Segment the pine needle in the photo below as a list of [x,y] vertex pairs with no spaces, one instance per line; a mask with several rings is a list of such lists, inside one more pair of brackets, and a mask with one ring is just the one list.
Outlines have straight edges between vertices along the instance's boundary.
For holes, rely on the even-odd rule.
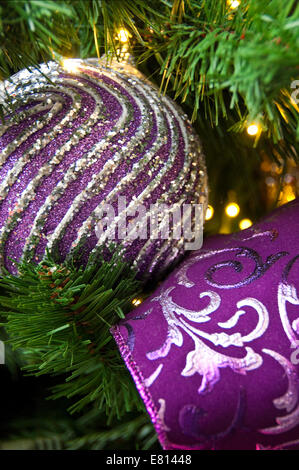
[[28,374],[38,376],[46,374],[61,376],[61,383],[56,385],[51,396],[52,399],[63,397],[77,398],[69,408],[70,413],[79,411],[92,404],[105,411],[110,419],[114,416],[120,417],[123,413],[142,406],[130,376],[123,364],[109,329],[132,308],[132,300],[137,294],[141,285],[135,278],[136,274],[122,258],[117,249],[108,261],[98,255],[96,264],[91,261],[84,267],[76,267],[74,260],[57,265],[48,253],[44,260],[38,265],[24,262],[18,265],[19,276],[7,274],[0,282],[5,294],[0,297],[0,316],[6,320],[2,324],[8,335],[8,342],[14,350],[21,351],[26,363],[24,369]]

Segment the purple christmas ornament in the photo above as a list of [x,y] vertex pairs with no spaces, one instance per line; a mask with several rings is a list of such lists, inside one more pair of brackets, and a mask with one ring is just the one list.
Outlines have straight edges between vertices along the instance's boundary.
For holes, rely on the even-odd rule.
[[273,212],[261,222],[244,231],[230,235],[222,235],[208,238],[201,249],[188,255],[186,259],[167,279],[150,298],[129,314],[112,332],[125,362],[150,415],[164,449],[299,449],[299,216],[299,198]]
[[[0,129],[0,266],[4,266],[14,273],[16,269],[9,259],[42,261],[46,248],[57,251],[62,259],[72,255],[74,249],[96,254],[98,248],[106,244],[123,212],[118,211],[119,196],[126,197],[126,209],[134,211],[136,204],[143,204],[148,214],[151,205],[158,201],[168,205],[190,203],[206,204],[207,184],[205,164],[198,140],[187,118],[171,100],[160,95],[157,89],[129,64],[91,60],[71,60],[64,69],[54,62],[41,65],[41,72],[22,70],[2,85],[2,93],[6,89],[16,110],[14,116],[8,115]],[[129,235],[120,239],[116,230],[115,239],[120,241],[126,253],[144,276],[162,271],[184,252],[184,239],[133,239]],[[115,211],[115,218],[104,233],[98,235],[96,230],[103,204],[110,204]]]

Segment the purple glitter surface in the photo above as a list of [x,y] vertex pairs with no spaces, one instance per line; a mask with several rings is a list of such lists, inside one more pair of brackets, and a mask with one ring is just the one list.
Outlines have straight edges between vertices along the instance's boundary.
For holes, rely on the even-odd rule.
[[[9,127],[9,129],[1,136],[0,145],[0,153],[10,144],[16,139],[17,139],[19,135],[34,124],[36,120],[41,118],[48,112],[45,110],[28,117],[22,120],[19,124],[15,124]],[[17,157],[12,153],[10,156],[9,160],[5,162],[2,168],[8,170],[13,167],[14,163],[17,161]],[[5,177],[5,172],[1,173],[1,177]],[[28,142],[26,141],[26,145],[28,146]]]
[[[6,199],[1,206],[0,211],[0,217],[1,225],[6,220],[9,210],[17,201],[19,196],[29,183],[39,171],[42,165],[51,159],[55,153],[71,136],[76,128],[79,128],[94,110],[95,102],[87,93],[77,90],[83,97],[86,110],[85,116],[79,117],[72,122],[73,127],[64,129],[63,133],[59,135],[53,140],[32,160],[26,164],[18,180],[11,188]],[[44,178],[41,187],[36,191],[34,200],[29,204],[28,209],[24,211],[23,216],[17,228],[12,232],[8,238],[6,246],[6,251],[13,259],[19,259],[22,253],[23,246],[29,233],[36,214],[42,203],[61,179],[62,174],[73,161],[72,151],[66,153],[64,158],[60,164],[56,166],[50,177]],[[48,125],[47,132],[50,132],[54,125],[61,120],[60,114],[65,114],[65,109],[71,107],[71,99],[66,99],[63,112],[59,113],[55,120],[53,118],[51,129]],[[44,129],[36,133],[34,141],[47,130]],[[92,145],[92,142],[85,142],[85,148]],[[80,142],[83,148],[83,144]]]

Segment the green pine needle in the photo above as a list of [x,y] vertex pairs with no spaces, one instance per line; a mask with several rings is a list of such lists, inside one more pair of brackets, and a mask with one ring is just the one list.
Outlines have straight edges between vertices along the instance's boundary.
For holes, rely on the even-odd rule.
[[107,262],[103,257],[98,257],[96,264],[90,260],[86,267],[76,267],[74,262],[55,263],[49,253],[39,265],[24,262],[18,265],[19,276],[7,274],[0,282],[7,294],[0,297],[0,315],[6,320],[3,325],[9,337],[8,341],[12,348],[20,351],[27,364],[23,367],[29,374],[38,376],[43,374],[66,375],[60,384],[54,387],[51,398],[67,397],[76,399],[69,409],[71,413],[83,410],[92,403],[100,410],[104,410],[110,419],[114,416],[120,417],[125,412],[137,408],[142,409],[141,403],[130,376],[122,362],[116,345],[110,333],[109,329],[132,308],[132,300],[140,289],[140,282],[135,279],[136,274],[122,258],[118,249]]
[[[283,162],[289,157],[298,159],[299,125],[298,107],[291,98],[292,90],[291,85],[298,77],[298,62],[299,40],[297,32],[299,20],[299,4],[294,0],[242,0],[238,8],[231,10],[227,0],[153,0],[149,2],[142,0],[66,0],[57,2],[53,0],[0,0],[0,80],[25,67],[38,67],[39,63],[64,56],[85,58],[98,56],[104,53],[118,57],[121,49],[117,34],[121,27],[128,29],[131,36],[129,47],[140,65],[155,77],[162,89],[184,104],[191,118],[199,123],[206,119],[210,125],[223,126],[221,118],[234,121],[232,125],[226,125],[225,131],[243,132],[249,122],[258,120],[268,141],[268,145],[276,145]],[[12,109],[7,98],[0,105],[0,119]]]

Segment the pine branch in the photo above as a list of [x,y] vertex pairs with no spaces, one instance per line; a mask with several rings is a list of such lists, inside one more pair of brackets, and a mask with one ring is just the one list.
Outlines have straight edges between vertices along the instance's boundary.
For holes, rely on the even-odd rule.
[[[299,39],[297,33],[299,18],[299,6],[295,0],[282,1],[278,0],[242,0],[238,8],[231,10],[226,0],[156,0],[149,2],[142,0],[67,0],[58,2],[51,0],[0,0],[0,72],[4,78],[24,67],[37,66],[40,62],[63,55],[86,57],[109,53],[118,56],[119,46],[117,32],[124,27],[128,29],[132,37],[131,44],[138,60],[149,62],[153,56],[159,68],[162,89],[172,94],[179,101],[192,103],[191,114],[194,120],[197,116],[208,118],[211,124],[219,125],[219,116],[229,117],[233,109],[240,115],[231,129],[237,132],[243,131],[249,121],[260,121],[266,135],[276,144],[280,145],[283,138],[298,152],[299,130],[299,108],[290,98],[291,84],[298,76],[298,59]],[[284,147],[278,149],[284,159]]]
[[108,262],[98,256],[95,264],[91,259],[85,268],[76,266],[75,260],[59,264],[55,263],[49,254],[39,265],[23,262],[18,266],[19,272],[18,277],[8,274],[1,280],[0,284],[6,291],[6,295],[0,297],[1,315],[6,321],[3,325],[7,331],[10,345],[21,352],[26,364],[24,368],[28,373],[38,376],[44,374],[67,375],[65,381],[54,388],[52,398],[66,397],[70,398],[77,397],[77,401],[69,408],[70,413],[79,411],[94,403],[98,410],[105,410],[110,420],[114,416],[120,417],[125,412],[137,408],[144,409],[130,377],[120,358],[117,348],[109,332],[110,327],[132,308],[131,302],[140,288],[140,283],[135,280],[135,272],[123,261],[118,249]]
[[53,0],[0,0],[0,40],[1,44],[0,55],[0,78],[7,78],[12,73],[23,68],[30,67],[37,67],[40,62],[46,61],[53,57],[54,50],[64,55],[71,50],[73,42],[76,41],[76,34],[72,22],[74,16],[74,12],[69,2],[57,2]]
[[146,449],[152,446],[157,441],[157,437],[153,427],[149,420],[148,416],[144,414],[130,421],[125,421],[118,425],[112,427],[108,430],[96,431],[92,432],[68,441],[67,446],[68,450],[79,450],[83,449],[96,450],[101,450],[106,448],[113,443],[117,441],[131,441],[134,439],[139,448]]
[[49,416],[39,417],[27,419],[17,419],[10,423],[5,439],[0,439],[0,450],[100,450],[112,448],[136,449],[147,450],[157,443],[157,436],[148,416],[146,413],[135,416],[129,416],[120,423],[113,423],[111,427],[107,427],[103,422],[103,416],[96,410],[97,419],[92,422],[87,422],[81,418],[75,419],[70,417],[66,418],[58,416],[54,419]]
[[[243,0],[236,11],[230,11],[225,0],[211,0],[207,1],[189,0],[181,10],[178,23],[177,16],[159,34],[155,33],[147,50],[139,60],[148,60],[150,54],[154,54],[160,62],[164,92],[169,88],[174,90],[176,98],[184,102],[190,96],[194,104],[192,118],[195,119],[203,102],[212,120],[217,124],[220,113],[225,116],[243,100],[246,110],[239,123],[240,131],[248,122],[259,120],[276,142],[284,137],[282,121],[287,122],[294,135],[299,132],[298,108],[292,104],[290,97],[291,83],[298,75],[298,57],[299,41],[296,27],[299,23],[299,6],[294,0],[283,3],[277,0],[255,2],[250,0]],[[230,91],[230,102],[225,102],[223,91]]]

